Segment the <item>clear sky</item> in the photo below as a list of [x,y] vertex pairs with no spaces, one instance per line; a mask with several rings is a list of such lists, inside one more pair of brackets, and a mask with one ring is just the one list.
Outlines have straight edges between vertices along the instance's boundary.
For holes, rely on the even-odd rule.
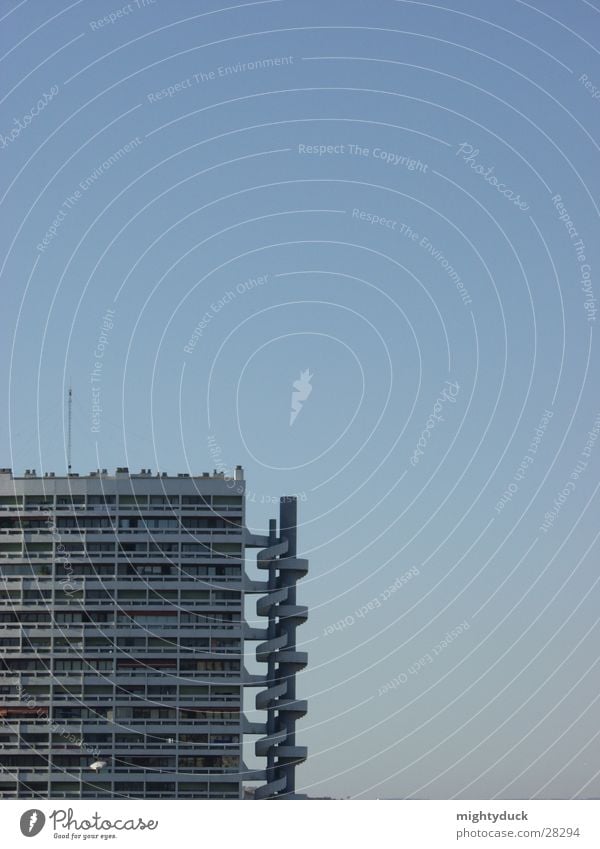
[[440,0],[436,4],[403,0],[271,0],[223,5],[223,0],[0,1],[0,279],[3,291],[1,465],[65,472],[65,392],[73,382],[73,467],[84,474],[97,467],[199,472],[242,463],[249,485],[248,523],[263,530],[281,494],[300,496],[300,547],[312,567],[298,594],[312,612],[299,634],[311,662],[297,684],[310,709],[297,734],[311,754],[298,773],[299,789],[312,795],[431,798],[600,797],[598,718],[598,483],[600,415],[596,313],[599,284],[600,9],[586,0]]

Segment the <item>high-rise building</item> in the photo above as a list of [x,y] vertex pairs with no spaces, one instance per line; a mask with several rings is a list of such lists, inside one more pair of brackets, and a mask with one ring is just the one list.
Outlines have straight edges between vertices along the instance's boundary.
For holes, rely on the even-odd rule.
[[[307,562],[296,557],[296,503],[294,498],[281,498],[279,531],[273,519],[265,536],[249,534],[245,528],[243,471],[239,466],[231,479],[218,472],[199,476],[132,473],[120,467],[113,476],[102,469],[87,476],[26,473],[16,478],[8,468],[0,471],[0,798],[242,798],[244,782],[259,782],[254,798],[292,797],[295,792],[294,767],[307,757],[304,747],[296,745],[295,721],[306,712],[306,703],[296,698],[295,673],[306,665],[306,654],[296,650],[296,629],[306,618],[306,608],[296,604],[296,583],[307,571]],[[245,719],[243,691],[256,687],[256,708],[266,711],[264,723]],[[244,622],[245,597],[257,596],[257,614],[267,617],[265,628],[250,627]],[[255,753],[265,760],[264,767],[245,766],[242,755],[244,736],[256,735]],[[251,578],[246,568],[246,548],[259,548],[255,566],[264,571],[264,580]],[[248,641],[258,641],[256,656],[261,672],[250,672],[243,661]]]

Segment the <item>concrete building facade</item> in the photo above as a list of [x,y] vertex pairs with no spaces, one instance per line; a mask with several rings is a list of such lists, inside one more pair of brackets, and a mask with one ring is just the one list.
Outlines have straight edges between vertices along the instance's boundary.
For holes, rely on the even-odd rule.
[[[254,798],[292,797],[295,792],[295,766],[306,757],[306,749],[296,745],[295,723],[306,711],[306,703],[296,699],[296,673],[306,665],[306,655],[296,650],[296,629],[306,618],[306,608],[296,604],[296,582],[307,572],[307,562],[296,557],[296,500],[282,498],[279,531],[274,520],[265,536],[250,535],[245,528],[243,471],[239,466],[231,479],[221,473],[173,476],[100,470],[87,476],[39,476],[32,470],[16,478],[8,468],[0,471],[0,798],[243,798],[244,782],[259,782]],[[245,688],[257,688],[256,707],[265,711],[265,722],[248,722],[243,713]],[[258,614],[267,618],[265,628],[251,628],[244,622],[244,602],[249,593],[257,597]],[[255,750],[265,766],[247,768],[243,760],[243,740],[256,734]],[[258,548],[256,565],[265,572],[265,580],[251,580],[245,568],[246,548]],[[256,656],[265,673],[249,673],[243,661],[248,641],[256,641]]]

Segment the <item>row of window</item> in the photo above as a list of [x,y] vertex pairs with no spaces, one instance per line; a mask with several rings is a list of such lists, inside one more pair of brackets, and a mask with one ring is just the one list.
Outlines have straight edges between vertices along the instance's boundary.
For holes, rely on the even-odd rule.
[[206,602],[209,598],[206,590],[188,590],[166,589],[159,591],[143,588],[132,590],[117,586],[112,592],[107,589],[92,589],[94,585],[78,586],[77,579],[73,579],[73,590],[58,589],[65,584],[58,580],[46,588],[40,585],[41,589],[25,589],[21,592],[16,588],[9,590],[0,590],[0,601],[10,601],[16,604],[21,597],[25,601],[54,600],[55,604],[62,604],[73,598],[76,592],[81,593],[85,589],[85,598],[91,600],[104,600],[112,602],[141,601],[148,605],[161,605],[162,602],[169,601],[174,604],[180,602],[191,601]]
[[192,793],[195,798],[236,798],[239,792],[237,782],[198,782],[190,781],[170,782],[160,781],[132,782],[128,778],[121,781],[115,780],[114,784],[97,778],[80,783],[72,781],[60,780],[54,776],[50,785],[45,781],[18,783],[8,778],[0,776],[0,798],[14,797],[25,798],[29,792],[32,798],[66,798],[74,796],[88,798],[99,798],[125,795],[134,798],[180,797],[186,793]]
[[177,509],[179,505],[208,509],[220,507],[242,508],[242,496],[226,495],[141,495],[137,494],[127,495],[106,494],[100,495],[61,494],[55,495],[0,496],[0,508],[23,510],[52,510],[56,505],[56,508],[83,510],[88,506],[92,509],[99,508],[114,508],[118,505],[122,508],[130,510],[152,507]]
[[[114,757],[112,765],[117,769],[160,769],[193,768],[230,769],[239,767],[239,756],[233,755],[210,755],[194,757],[186,756],[181,757],[148,755],[149,756],[132,756],[126,759]],[[26,753],[22,754],[3,755],[3,767],[25,769],[29,767],[55,769],[72,767],[76,768],[89,769],[90,763],[90,755],[67,755],[53,754],[51,763],[44,755],[38,754]]]
[[[128,705],[102,705],[92,708],[54,705],[52,715],[54,720],[75,720],[102,719],[108,722],[118,722],[138,719],[149,720],[158,719],[180,720],[187,719],[203,721],[210,720],[239,720],[239,709],[229,708],[225,710],[209,710],[207,706],[195,708],[187,707],[183,708],[167,707],[135,707]],[[18,719],[48,721],[47,706],[40,705],[32,707],[10,707],[0,706],[0,718],[5,720]]]
[[[114,554],[132,554],[137,552],[157,554],[164,553],[178,553],[180,549],[183,554],[196,553],[204,557],[241,558],[241,546],[236,543],[200,542],[182,543],[178,541],[160,542],[147,541],[131,542],[114,541],[85,543],[80,541],[71,542],[67,540],[60,543],[60,550],[64,556],[70,555],[75,556],[87,553],[91,556],[101,553]],[[47,555],[51,557],[53,552],[51,538],[46,541],[34,542],[27,542],[23,548],[24,555],[43,556]],[[0,552],[16,557],[20,556],[21,544],[4,542],[0,541]],[[193,534],[186,532],[181,532],[180,537],[195,538]]]
[[[114,746],[143,746],[149,749],[158,746],[170,745],[207,747],[216,746],[238,746],[241,740],[240,735],[217,733],[192,734],[180,733],[172,737],[159,736],[145,733],[141,731],[135,734],[110,733],[106,734],[90,733],[86,734],[84,744],[91,748],[96,747],[112,748]],[[20,735],[4,733],[0,733],[0,745],[7,748],[19,746],[25,748],[31,747],[46,748],[50,745],[50,733],[24,733]],[[66,742],[63,734],[55,734],[52,738],[52,749],[66,749],[73,748],[76,744]]]
[[164,628],[177,628],[179,624],[203,627],[223,623],[240,622],[240,612],[204,611],[191,612],[178,609],[166,609],[164,614],[139,612],[123,613],[117,612],[100,620],[95,621],[95,617],[89,619],[89,614],[73,613],[58,613],[52,617],[39,613],[26,618],[21,612],[13,614],[14,619],[9,619],[7,614],[0,614],[0,624],[19,624],[25,626],[29,623],[47,624],[49,628],[62,625],[108,625],[112,627],[131,627],[138,626],[142,628],[153,626],[160,626]]
[[241,528],[241,518],[237,516],[226,516],[216,515],[206,516],[184,515],[174,518],[167,518],[150,516],[130,517],[89,516],[85,515],[69,516],[57,516],[49,522],[45,519],[20,516],[4,516],[0,514],[0,530],[27,531],[38,531],[52,533],[67,529],[110,529],[116,532],[131,529],[200,529]]
[[[86,663],[80,659],[49,659],[51,663],[47,664],[43,661],[24,658],[14,659],[0,658],[0,673],[23,672],[46,672],[51,675],[51,668],[56,675],[73,671],[77,672],[85,671],[86,675],[96,672],[112,673],[114,665],[113,659],[95,659],[91,662]],[[178,667],[183,677],[195,672],[240,672],[240,661],[232,659],[179,659]]]

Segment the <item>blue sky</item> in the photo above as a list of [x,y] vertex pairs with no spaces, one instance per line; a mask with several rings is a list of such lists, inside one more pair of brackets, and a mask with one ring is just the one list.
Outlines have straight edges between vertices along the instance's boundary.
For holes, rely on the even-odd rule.
[[[215,466],[208,439],[214,437],[224,466],[244,465],[249,489],[248,520],[254,529],[265,528],[279,494],[300,494],[301,549],[312,565],[300,592],[312,615],[300,633],[311,660],[298,685],[311,706],[298,734],[311,750],[298,782],[311,795],[436,798],[600,797],[597,726],[598,482],[597,304],[600,81],[600,11],[588,2],[326,2],[283,0],[222,6],[208,1],[1,3],[0,194],[3,213],[0,266],[4,311],[1,435],[4,465],[60,472],[65,470],[64,396],[70,380],[74,391],[73,467],[81,472],[118,465],[197,473]],[[312,388],[290,426],[293,384],[308,369]]]

